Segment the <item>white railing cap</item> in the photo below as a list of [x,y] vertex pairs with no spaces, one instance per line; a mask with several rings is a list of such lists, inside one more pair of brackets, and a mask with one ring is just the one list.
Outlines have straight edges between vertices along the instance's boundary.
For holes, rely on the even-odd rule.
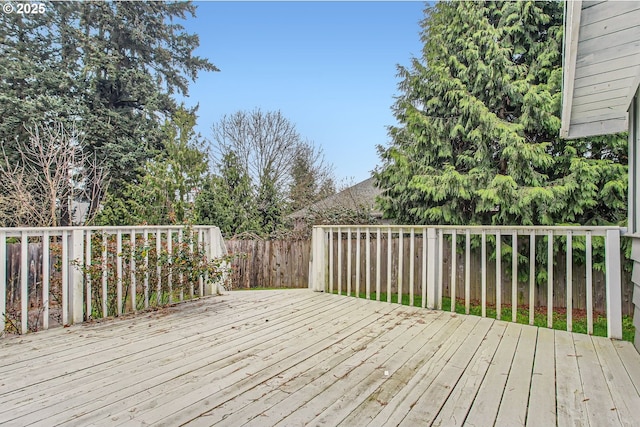
[[10,227],[0,228],[0,233],[4,233],[8,237],[17,237],[24,233],[30,236],[38,236],[46,232],[52,235],[61,235],[65,232],[70,232],[78,230],[96,232],[109,232],[114,233],[118,231],[129,232],[133,230],[138,231],[142,231],[146,230],[150,231],[181,230],[189,227],[198,230],[216,228],[216,226],[204,225],[196,225],[192,226],[180,225],[139,225],[137,226],[79,226],[57,227]]
[[469,230],[471,234],[480,234],[483,232],[516,232],[519,234],[545,234],[552,232],[556,235],[562,235],[570,232],[577,235],[583,235],[589,232],[596,236],[604,236],[607,231],[617,230],[624,234],[625,229],[615,225],[595,226],[513,226],[491,225],[474,225],[470,226],[456,225],[414,225],[406,224],[404,225],[318,225],[313,227],[324,229],[344,229],[348,228],[355,232],[358,229],[372,229],[399,230],[408,231],[412,229],[434,229],[446,231],[465,231]]

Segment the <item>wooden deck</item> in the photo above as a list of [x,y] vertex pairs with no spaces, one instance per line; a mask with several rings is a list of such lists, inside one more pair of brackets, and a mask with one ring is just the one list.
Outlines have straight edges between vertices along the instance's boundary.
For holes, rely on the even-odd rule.
[[302,425],[391,426],[589,425],[593,426],[640,425],[640,356],[630,343],[479,318],[302,290],[277,291],[237,291],[221,297],[212,297],[129,318],[76,326],[0,340],[0,425],[157,425],[294,426]]

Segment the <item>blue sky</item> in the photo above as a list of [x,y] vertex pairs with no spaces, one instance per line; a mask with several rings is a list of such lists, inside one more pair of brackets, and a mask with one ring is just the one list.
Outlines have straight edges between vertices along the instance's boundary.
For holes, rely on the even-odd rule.
[[226,114],[257,108],[267,111],[278,110],[295,125],[301,135],[323,149],[327,161],[333,164],[338,184],[366,180],[378,162],[376,145],[388,143],[387,126],[396,124],[391,110],[397,90],[396,64],[408,65],[412,56],[420,56],[421,49],[419,21],[423,18],[424,2],[222,2],[196,1],[198,17],[185,23],[186,30],[200,35],[200,47],[195,53],[209,59],[222,71],[214,73],[201,73],[196,83],[191,84],[187,106],[199,104],[198,131],[206,138],[211,139],[211,126]]

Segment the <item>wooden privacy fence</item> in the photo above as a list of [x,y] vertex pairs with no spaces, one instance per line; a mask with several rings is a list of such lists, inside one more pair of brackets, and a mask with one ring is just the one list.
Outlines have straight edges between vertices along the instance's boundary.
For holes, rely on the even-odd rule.
[[242,288],[246,289],[258,287],[277,288],[307,288],[308,286],[311,240],[265,240],[255,239],[251,240],[231,239],[226,242],[229,253],[240,255],[233,259],[231,283],[234,288]]
[[[311,240],[282,240],[235,239],[226,241],[228,252],[241,255],[232,260],[231,282],[234,289],[247,289],[259,287],[274,288],[306,288],[309,284],[309,268]],[[348,232],[341,233],[342,244],[342,269],[334,268],[333,272],[335,292],[341,282],[341,293],[347,293],[347,275],[351,275],[351,283],[365,283],[367,266],[364,255],[366,251],[366,238],[360,239],[360,254],[359,282],[356,281],[355,261],[357,241],[356,232],[351,233],[351,273],[347,269]],[[443,296],[451,298],[451,283],[456,285],[455,295],[464,297],[465,277],[465,254],[461,252],[459,243],[454,264],[451,259],[451,238],[444,240],[442,267],[446,272],[443,278]],[[566,307],[566,253],[556,249],[553,271],[554,288],[553,307]],[[573,264],[572,278],[573,309],[586,310],[586,265],[582,262]],[[592,278],[593,284],[593,303],[595,312],[606,312],[605,272],[594,269]],[[390,248],[392,254],[397,254],[400,247],[399,235],[393,233],[390,246],[386,241],[388,235],[382,232],[381,257],[381,287],[385,293],[387,289],[387,253]],[[629,272],[622,271],[622,314],[633,315],[633,288]],[[501,263],[501,301],[511,302],[511,289],[510,264]],[[487,269],[487,304],[495,306],[498,301],[495,284],[496,269]],[[421,277],[421,266],[423,238],[418,232],[415,236],[413,256],[415,268],[414,277]],[[526,279],[522,280],[523,272],[520,268],[517,292],[518,306],[528,305],[528,288]],[[481,301],[481,276],[473,273],[470,277],[470,301]],[[546,307],[547,283],[538,281],[535,290],[535,307]],[[393,256],[391,271],[391,294],[398,294],[398,256]],[[470,258],[470,271],[480,271],[481,261],[481,250],[472,247]],[[406,234],[403,238],[403,266],[409,266],[411,236]],[[403,268],[403,283],[409,283],[409,268]],[[376,239],[371,235],[369,251],[376,252]],[[375,274],[376,260],[371,260],[369,275]],[[456,277],[452,280],[450,273],[455,263],[456,268]],[[337,239],[333,238],[333,254],[337,253]],[[420,283],[413,282],[416,290]],[[464,233],[456,238],[464,239]]]
[[198,226],[189,229],[182,226],[136,226],[126,227],[0,228],[0,317],[5,327],[0,329],[0,336],[8,325],[20,334],[31,330],[48,329],[51,321],[63,325],[81,322],[90,318],[113,316],[213,293],[219,281],[223,280],[228,267],[223,259],[227,251],[218,227]]
[[[407,296],[412,306],[418,298],[423,307],[442,309],[443,297],[450,298],[452,311],[457,299],[464,299],[465,312],[469,314],[472,301],[477,300],[485,317],[488,306],[495,306],[498,320],[503,307],[511,307],[511,321],[516,321],[518,307],[528,309],[529,323],[533,325],[536,309],[546,311],[547,327],[553,327],[553,310],[566,311],[567,330],[571,331],[573,310],[580,307],[586,311],[588,333],[592,334],[594,310],[606,312],[608,336],[620,339],[622,335],[622,278],[620,248],[621,229],[617,227],[496,227],[474,226],[467,227],[447,226],[315,226],[313,232],[310,289],[352,295],[364,293],[365,297],[379,300],[384,293],[388,302]],[[627,290],[625,300],[631,305],[631,290]],[[593,271],[596,264],[605,272]]]

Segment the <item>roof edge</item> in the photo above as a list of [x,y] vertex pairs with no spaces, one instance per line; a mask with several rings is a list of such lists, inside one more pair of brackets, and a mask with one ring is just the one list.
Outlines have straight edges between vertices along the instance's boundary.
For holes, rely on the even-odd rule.
[[576,63],[582,5],[582,0],[565,1],[565,20],[564,33],[563,56],[563,76],[562,99],[561,125],[560,134],[560,138],[569,138],[570,132],[570,123],[573,98],[575,70]]

